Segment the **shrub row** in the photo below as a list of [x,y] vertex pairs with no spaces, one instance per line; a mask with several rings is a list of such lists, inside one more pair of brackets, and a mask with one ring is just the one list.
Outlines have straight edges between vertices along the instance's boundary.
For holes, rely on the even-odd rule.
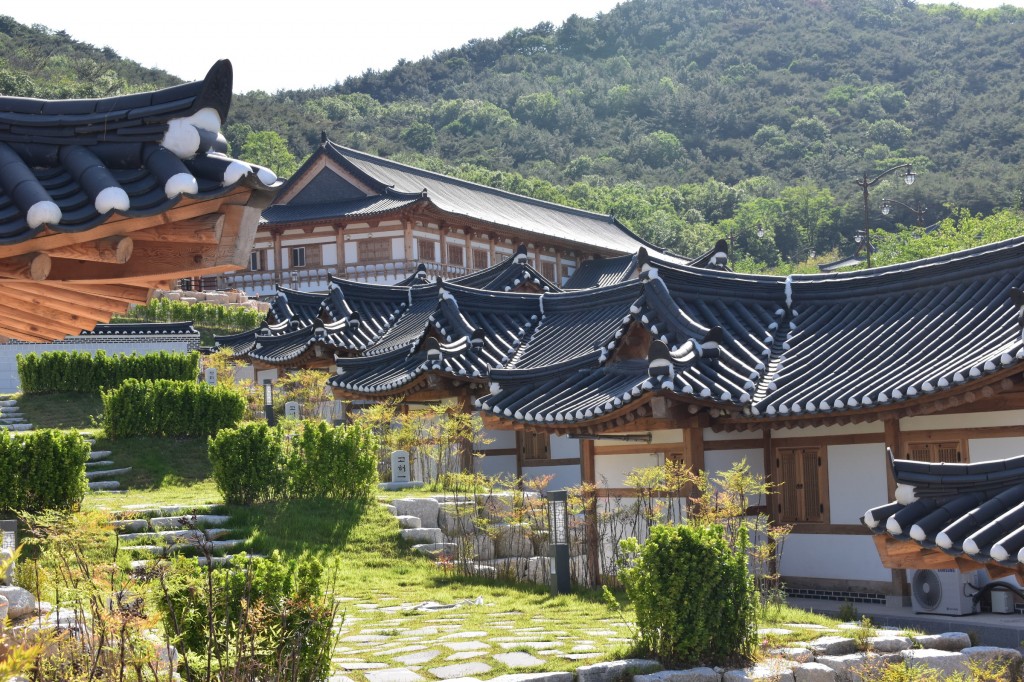
[[209,442],[209,452],[215,480],[227,503],[248,504],[277,499],[292,498],[365,499],[371,495],[377,485],[376,438],[369,430],[356,426],[332,427],[323,422],[303,422],[299,433],[286,434],[282,427],[269,427],[264,423],[245,424],[236,429],[223,429]]
[[236,390],[223,386],[212,386],[194,381],[150,380],[126,379],[120,386],[102,392],[104,428],[108,437],[114,439],[136,436],[192,437],[212,435],[223,428],[235,425],[242,419],[245,411],[245,398]]
[[81,434],[73,431],[39,430],[23,435],[13,435],[4,428],[0,434],[0,510],[36,512],[46,509],[78,509],[88,487],[85,474],[85,466],[91,447]]
[[135,306],[123,315],[115,316],[115,321],[132,321],[136,320],[153,322],[192,321],[198,326],[205,326],[235,329],[242,331],[259,326],[266,315],[254,309],[237,306],[228,306],[203,302],[189,303],[161,298],[155,299],[144,305]]
[[56,351],[37,354],[18,355],[17,362],[21,388],[24,393],[77,392],[96,392],[103,388],[115,387],[130,378],[139,379],[169,379],[183,381],[194,381],[199,375],[199,352],[179,353],[163,351],[143,355],[107,354],[99,349],[95,354],[83,351]]

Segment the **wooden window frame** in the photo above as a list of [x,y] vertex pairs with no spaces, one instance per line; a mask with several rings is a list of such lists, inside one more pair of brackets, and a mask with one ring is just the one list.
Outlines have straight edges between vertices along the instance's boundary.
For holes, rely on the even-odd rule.
[[516,446],[520,459],[523,463],[546,462],[551,462],[550,434],[545,432],[532,432],[524,430],[516,430]]
[[540,266],[540,272],[543,277],[552,283],[559,284],[555,279],[555,263],[546,261],[541,261]]
[[461,244],[451,243],[447,243],[447,264],[449,265],[461,267],[465,265],[465,248]]
[[357,260],[361,263],[378,263],[392,260],[392,238],[384,237],[379,238],[373,238],[361,239],[357,241]]
[[[791,524],[830,524],[828,485],[828,449],[824,444],[799,447],[774,447],[772,454],[772,482],[776,487],[770,498],[770,507],[772,515],[777,522]],[[787,482],[787,477],[795,479]]]
[[904,451],[901,458],[916,461],[935,463],[947,462],[952,463],[969,463],[970,459],[966,439],[954,439],[919,441],[909,439],[904,445]]
[[475,270],[483,270],[489,268],[489,252],[487,249],[477,248],[472,248],[473,266]]
[[302,268],[307,267],[306,258],[306,250],[305,245],[301,246],[293,246],[289,247],[289,268]]
[[[436,246],[438,242],[430,239],[421,237],[417,239],[417,251],[419,262],[437,262],[437,250]],[[425,256],[425,251],[429,251],[429,257]]]
[[256,249],[251,252],[249,262],[249,270],[255,272],[267,271],[267,249]]

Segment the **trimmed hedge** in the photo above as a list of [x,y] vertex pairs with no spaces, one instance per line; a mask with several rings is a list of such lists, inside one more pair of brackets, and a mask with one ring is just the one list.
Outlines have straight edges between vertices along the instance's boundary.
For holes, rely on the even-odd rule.
[[14,435],[4,428],[0,433],[0,503],[2,510],[37,512],[47,509],[75,510],[79,507],[88,488],[85,472],[85,464],[90,454],[90,445],[79,432],[49,429],[39,430],[23,435]]
[[143,305],[136,305],[124,314],[114,316],[111,321],[133,321],[138,320],[152,322],[177,321],[191,321],[197,326],[235,329],[243,331],[257,327],[263,322],[266,315],[255,309],[238,306],[232,306],[203,302],[189,303],[160,298]]
[[38,354],[17,355],[17,363],[21,389],[25,393],[82,392],[97,392],[103,388],[116,387],[128,379],[163,379],[183,381],[195,381],[199,374],[199,353],[195,351],[184,353],[162,351],[143,355],[107,354],[101,349],[94,354],[83,351],[55,351]]
[[216,483],[228,503],[249,504],[276,499],[367,499],[377,486],[376,438],[369,430],[354,426],[332,427],[323,422],[303,422],[300,433],[286,435],[282,427],[269,427],[264,423],[250,423],[235,429],[224,429],[211,439],[208,450]]
[[103,424],[107,436],[114,439],[136,436],[191,437],[208,436],[223,428],[236,425],[245,414],[246,400],[240,392],[225,386],[212,386],[194,381],[150,380],[127,379],[116,388],[103,391],[101,395],[104,407]]

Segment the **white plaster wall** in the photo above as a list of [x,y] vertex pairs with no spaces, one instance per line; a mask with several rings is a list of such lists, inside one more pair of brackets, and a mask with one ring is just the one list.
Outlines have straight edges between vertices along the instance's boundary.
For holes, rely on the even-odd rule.
[[[750,469],[750,474],[764,476],[764,465],[763,448],[752,449],[705,451],[705,469],[712,479],[718,474],[728,470],[736,463],[745,459]],[[757,506],[765,504],[764,496],[759,496],[755,499],[750,499],[748,504]]]
[[970,461],[975,462],[989,461],[1024,455],[1024,437],[1001,437],[999,438],[973,438],[968,440],[968,449]]
[[346,241],[344,245],[345,262],[348,264],[352,264],[356,262],[358,252],[357,245],[354,241],[350,241],[346,236]]
[[884,444],[828,445],[828,474],[830,521],[834,524],[857,524],[866,510],[888,503],[886,476],[887,462]]
[[474,459],[474,470],[485,475],[494,477],[499,476],[512,479],[517,477],[516,459],[516,455],[486,455],[482,458],[478,458]]
[[322,245],[322,266],[332,266],[337,265],[337,249],[335,243],[326,243]]
[[941,415],[929,415],[900,419],[900,425],[901,431],[911,431],[933,429],[968,428],[974,428],[996,426],[1016,426],[1024,423],[1024,410],[1005,410],[1007,411]]
[[595,455],[595,476],[597,484],[604,487],[623,487],[626,476],[634,469],[661,465],[663,461],[662,455],[655,453],[646,453],[642,454],[610,455]]
[[751,440],[752,446],[760,444],[763,440],[761,431],[751,432],[728,432],[730,431],[716,432],[710,428],[703,428],[703,438],[706,442],[726,440],[736,440],[747,439]]
[[256,384],[263,384],[267,380],[275,381],[278,377],[278,369],[268,369],[266,370],[261,370],[256,373]]
[[580,465],[550,466],[540,466],[522,467],[522,476],[527,479],[550,475],[553,479],[548,483],[547,490],[557,490],[580,485],[582,481]]
[[391,238],[392,254],[392,260],[404,260],[405,256],[404,249],[404,239],[399,239]]
[[783,577],[801,577],[831,579],[886,581],[891,581],[891,571],[883,567],[871,537],[867,535],[859,535],[791,534],[784,542],[780,571]]
[[567,436],[552,436],[550,439],[550,452],[552,460],[567,459],[574,459],[580,457],[580,441],[577,439],[572,439]]
[[484,431],[483,436],[493,441],[488,444],[475,443],[474,447],[481,451],[512,448],[516,448],[516,436],[514,430],[505,430],[492,429]]

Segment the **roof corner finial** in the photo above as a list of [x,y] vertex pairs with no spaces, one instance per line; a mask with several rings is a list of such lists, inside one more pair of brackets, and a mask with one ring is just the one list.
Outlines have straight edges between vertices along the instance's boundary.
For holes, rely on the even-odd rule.
[[1018,323],[1024,330],[1024,291],[1016,287],[1011,287],[1010,292],[1011,301],[1017,307],[1017,317]]
[[664,378],[670,376],[674,370],[671,353],[666,343],[655,337],[651,342],[649,347],[647,356],[648,364],[648,373],[651,378]]
[[328,138],[327,131],[322,129],[321,134],[321,146],[326,146],[328,142]]
[[527,247],[525,243],[520,243],[517,247],[516,252],[514,257],[514,261],[521,264],[527,262],[528,258],[528,251]]

